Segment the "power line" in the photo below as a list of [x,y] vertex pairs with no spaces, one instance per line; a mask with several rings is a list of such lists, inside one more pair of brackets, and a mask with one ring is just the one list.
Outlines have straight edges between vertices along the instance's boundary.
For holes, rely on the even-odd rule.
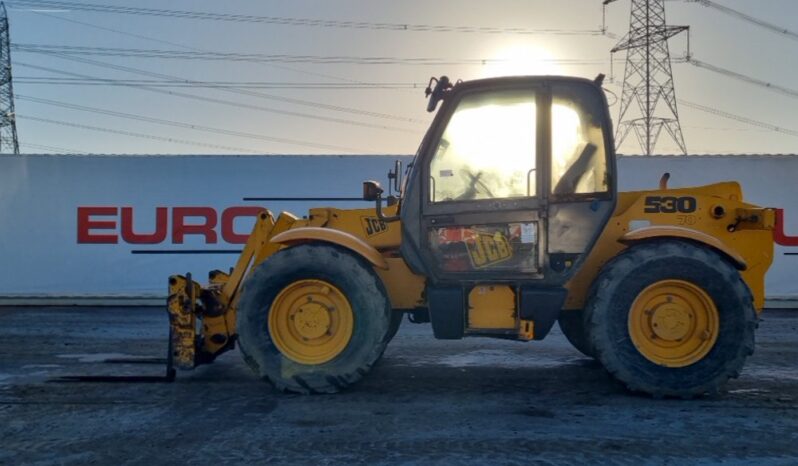
[[734,114],[715,108],[679,99],[679,104],[690,108],[739,122],[758,127],[767,129],[781,134],[785,134],[798,137],[798,130],[789,129],[765,122]]
[[[425,123],[417,119],[389,114],[315,102],[302,99],[291,98],[240,89],[219,87],[221,91],[231,93],[256,97],[271,100],[281,101],[299,105],[384,119],[414,123]],[[411,132],[409,130],[392,126],[361,122],[355,120],[338,118],[270,108],[249,104],[240,104],[211,98],[188,94],[173,93],[173,95],[218,103],[222,102],[226,105],[234,104],[252,109],[298,117],[385,130],[404,132]],[[91,59],[76,57],[69,54],[41,50],[37,52],[45,55],[54,56],[62,59],[84,63],[125,72],[169,80],[181,83],[192,83],[195,81],[176,76],[152,72],[138,68],[113,64]],[[75,75],[84,78],[94,78],[86,75]],[[143,87],[132,83],[129,87]],[[155,92],[163,92],[154,89],[149,89]]]
[[88,155],[89,153],[82,151],[55,146],[21,142],[20,146],[49,151],[61,154],[79,154]]
[[[414,131],[398,127],[360,122],[355,120],[321,116],[292,111],[275,109],[252,104],[243,103],[180,92],[166,90],[134,84],[126,84],[127,87],[183,98],[239,108],[317,120],[363,127],[410,133],[415,133]],[[112,64],[100,61],[47,52],[46,54],[67,60],[148,76],[192,82],[187,80],[173,76],[150,72],[130,67]],[[34,65],[24,64],[16,62],[21,65],[45,70],[56,73],[80,78],[97,79],[103,79],[98,77],[63,71],[51,68]],[[223,91],[244,94],[255,93],[250,91],[231,89],[222,89]]]
[[[74,55],[97,55],[131,57],[214,60],[251,61],[280,61],[310,63],[327,63],[372,64],[449,65],[463,64],[470,65],[481,65],[507,62],[512,60],[504,59],[470,58],[461,59],[380,57],[273,55],[207,52],[196,52],[65,46],[33,44],[13,44],[12,47],[23,52],[42,53],[47,52]],[[180,82],[172,81],[151,81],[144,84],[171,87],[258,88],[290,88],[313,89],[319,88],[346,89],[377,88],[382,89],[404,89],[424,87],[424,83],[314,83],[210,82],[202,81]],[[686,63],[736,79],[789,95],[798,97],[798,91],[732,71],[691,57],[671,59],[677,63]],[[545,62],[566,65],[595,65],[608,64],[609,60],[597,59],[572,58],[568,59],[546,59]],[[384,117],[401,121],[407,121],[413,119],[391,115],[377,114]],[[32,83],[38,78],[20,78],[16,81]],[[87,81],[72,84],[91,84]],[[369,115],[373,112],[357,112]],[[47,82],[52,85],[60,82]],[[331,105],[332,109],[341,109]]]
[[[202,49],[175,42],[165,40],[133,33],[77,20],[54,15],[39,11],[34,11],[35,14],[70,23],[99,30],[110,32],[128,37],[132,37],[152,42],[175,46],[188,50],[201,51],[208,51]],[[303,70],[291,67],[269,63],[264,63],[263,65],[273,68],[290,71],[296,73],[319,77],[345,82],[359,82],[356,80],[352,79],[319,72]]]
[[305,18],[218,13],[178,10],[144,8],[47,0],[14,0],[8,3],[15,6],[64,9],[105,13],[176,18],[180,19],[205,20],[238,23],[273,24],[277,25],[334,28],[380,30],[412,32],[503,34],[517,34],[532,35],[536,34],[555,35],[602,35],[602,30],[570,29],[560,29],[554,28],[542,29],[460,25],[459,26],[447,25],[354,21]]
[[[86,86],[98,85],[109,86],[121,86],[138,85],[151,87],[174,88],[195,88],[276,89],[346,90],[397,89],[424,89],[428,84],[419,82],[372,82],[350,83],[308,82],[262,81],[196,81],[184,82],[172,80],[96,78],[78,78],[27,76],[19,76],[14,79],[14,83],[21,84],[71,85]],[[47,70],[60,71],[52,68],[41,67],[14,60],[14,65],[38,69],[47,68]],[[425,123],[424,121],[405,117],[391,116],[398,120]]]
[[[48,78],[60,81],[51,84],[58,84],[62,82],[66,85],[70,83],[92,85],[107,84],[105,85],[144,86],[160,85],[167,86],[191,86],[196,85],[201,86],[205,85],[212,86],[225,86],[227,82],[194,82],[182,83],[173,81],[139,80],[128,80],[130,81],[99,78]],[[727,116],[734,120],[752,124],[773,131],[789,134],[791,130],[769,124],[723,112],[719,110],[680,100],[686,106],[721,116]],[[315,83],[307,85],[310,87],[331,88],[338,86],[348,89],[355,88],[372,88],[391,87],[414,88],[418,87],[419,83],[366,83],[362,84],[346,83]],[[15,63],[19,65],[47,71],[74,75],[74,74],[51,68],[23,63]],[[292,83],[265,83],[264,86],[291,87]],[[699,61],[700,65],[709,65],[706,69],[722,69]],[[47,78],[34,78],[35,82],[46,82]],[[232,83],[237,87],[246,85],[248,83]],[[302,83],[296,83],[296,87],[304,87]],[[773,86],[774,90],[779,86]]]
[[[394,26],[404,26],[395,30],[416,30],[403,25],[388,23],[361,23],[341,22],[322,20],[308,20],[299,18],[253,17],[238,15],[225,15],[227,18],[219,18],[203,17],[194,19],[210,19],[227,21],[250,22],[268,22],[267,20],[309,21],[317,21],[326,24],[317,24],[293,23],[289,25],[304,26],[343,27],[365,29],[365,25]],[[217,14],[186,12],[182,12],[174,10],[159,10],[132,8],[123,8],[128,11],[100,11],[96,8],[122,8],[101,5],[79,4],[74,4],[67,2],[50,2],[19,0],[13,3],[32,3],[54,7],[66,7],[77,10],[122,13],[129,14],[160,15],[178,17],[184,13],[215,16]],[[789,130],[765,123],[731,114],[715,109],[685,102],[684,105],[743,122],[756,125],[770,130],[791,134]],[[798,35],[789,30],[778,27],[749,16],[707,0],[688,0],[718,9],[725,12],[739,13],[739,17],[753,22],[761,26],[768,27],[774,31],[798,37]],[[782,87],[770,84],[750,77],[701,62],[704,66],[696,65],[728,76],[740,78],[748,82],[770,88],[777,89]],[[458,31],[446,30],[438,30],[434,32],[494,32],[490,31],[462,30]],[[196,82],[195,86],[203,86],[202,82]],[[791,93],[791,89],[781,88]],[[366,88],[368,85],[363,85],[358,88]],[[379,27],[379,29],[390,29],[387,27]],[[210,86],[215,83],[205,83]],[[510,32],[508,29],[501,32]],[[427,26],[423,25],[411,25],[415,26]],[[105,80],[106,84],[111,80]],[[89,8],[78,8],[84,6]]]
[[[301,83],[248,83],[201,81],[196,81],[159,73],[153,73],[145,70],[85,59],[54,53],[46,52],[61,59],[76,61],[144,76],[167,78],[158,81],[148,80],[129,80],[100,78],[61,71],[56,69],[15,61],[17,65],[51,72],[76,76],[82,78],[70,80],[48,77],[30,77],[16,82],[35,83],[89,85],[111,85],[140,88],[161,87],[204,87],[217,89],[227,92],[333,111],[416,124],[427,124],[423,121],[413,118],[334,105],[246,90],[245,88],[278,89],[282,88],[303,89],[326,88],[325,83],[312,83],[306,86]],[[294,116],[374,128],[408,132],[406,129],[322,116],[258,107],[259,110],[287,114]],[[348,83],[331,83],[329,87],[337,89],[362,88],[389,88],[385,85],[376,82],[372,85]],[[399,89],[410,88],[423,89],[425,85],[418,83],[410,86],[396,84],[392,87]],[[192,96],[199,99],[207,99],[200,96]],[[180,96],[185,98],[188,93]]]
[[17,118],[25,120],[88,130],[126,136],[178,144],[196,146],[223,150],[236,153],[244,152],[258,154],[264,154],[263,152],[244,148],[222,145],[165,137],[142,133],[100,127],[63,121],[17,114]]
[[691,59],[686,62],[696,67],[705,69],[731,78],[761,87],[793,97],[798,97],[798,90],[792,89],[755,78],[733,71],[691,58]]
[[[197,86],[222,87],[230,85],[236,87],[245,87],[249,85],[260,87],[317,88],[346,89],[417,88],[424,85],[417,83],[365,83],[361,84],[349,83],[258,83],[236,82],[203,82],[199,81],[179,82],[168,80],[117,80],[98,78],[20,78],[16,81],[26,83],[28,79],[37,83],[56,84],[97,85],[122,85],[178,87],[184,86],[189,87]],[[695,60],[694,65],[713,71],[721,72],[730,76],[737,77],[747,82],[756,83],[755,79],[703,62]],[[790,130],[763,123],[759,127],[788,134]],[[64,73],[60,70],[22,63],[18,64],[48,71]],[[781,90],[780,86],[773,85],[759,84],[774,90]],[[685,105],[705,111],[705,107],[697,108],[695,104],[685,103]],[[718,115],[720,111],[714,111],[710,113]],[[791,90],[784,88],[785,91],[792,94]],[[739,118],[732,118],[741,121]]]
[[341,146],[313,143],[284,138],[273,137],[264,135],[217,128],[177,121],[158,118],[92,107],[52,100],[21,95],[17,95],[18,100],[26,101],[75,110],[129,119],[167,126],[176,127],[209,133],[274,142],[284,144],[304,146],[319,149],[357,153],[362,151]]
[[731,78],[767,89],[776,92],[794,97],[798,97],[798,90],[790,88],[747,75],[696,59],[692,56],[688,57],[681,57],[672,59],[671,62],[681,64],[687,63],[693,66],[717,73],[725,76]]
[[[267,99],[277,100],[298,105],[308,106],[348,113],[365,115],[370,117],[381,118],[420,124],[426,124],[425,121],[407,117],[357,109],[320,103],[301,99],[281,97],[268,94],[247,92],[243,94],[240,90],[236,93]],[[36,12],[36,14],[89,28],[110,32],[128,37],[132,37],[152,42],[175,46],[184,49],[199,52],[209,52],[202,49],[180,43],[164,40],[107,27],[97,25],[73,19],[56,16],[41,12]],[[327,79],[349,83],[361,83],[361,81],[329,74],[303,70],[273,63],[260,63],[264,66]]]
[[[223,52],[185,51],[148,49],[117,48],[14,43],[13,49],[20,52],[37,53],[58,53],[72,55],[107,56],[118,57],[221,61],[264,63],[278,62],[285,63],[388,65],[440,66],[445,65],[482,65],[507,63],[516,61],[512,59],[490,58],[456,58],[416,57],[400,57],[380,56],[374,57],[273,54]],[[611,62],[605,59],[570,58],[537,59],[537,61],[567,65],[604,65]],[[621,59],[615,62],[622,63]]]
[[[334,111],[365,115],[371,117],[426,124],[424,121],[406,117],[339,106],[330,105],[301,99],[289,98],[260,93],[229,90],[231,92],[267,99],[283,101],[297,105],[314,106]],[[40,15],[95,29],[106,31],[126,36],[174,46],[198,52],[209,52],[202,49],[178,43],[141,35],[71,19],[51,15],[41,12],[35,12]],[[266,66],[298,73],[357,84],[360,81],[328,74],[302,70],[272,63],[261,63]]]
[[[770,123],[764,122],[728,112],[712,107],[681,99],[676,99],[680,105],[710,114],[739,122],[770,131],[776,132],[793,136],[798,136],[798,130],[781,127]],[[722,130],[735,130],[731,128],[703,128],[694,126],[691,128],[699,129]]]
[[798,32],[760,19],[750,15],[720,4],[710,0],[684,0],[690,3],[697,3],[704,6],[709,7],[728,15],[748,22],[776,33],[784,35],[789,38],[794,40],[798,40]]
[[771,131],[769,129],[761,128],[743,128],[735,127],[737,128],[729,127],[711,127],[703,126],[683,125],[683,128],[696,129],[700,130],[713,131],[741,132],[760,132],[762,133]]

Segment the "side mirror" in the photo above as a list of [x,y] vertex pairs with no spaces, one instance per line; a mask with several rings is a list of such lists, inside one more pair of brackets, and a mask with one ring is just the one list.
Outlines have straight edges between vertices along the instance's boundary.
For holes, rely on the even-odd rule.
[[369,180],[363,182],[363,199],[366,201],[375,201],[379,199],[384,191],[383,190],[378,182]]
[[395,191],[398,196],[401,196],[402,183],[403,179],[402,168],[402,163],[400,160],[396,160],[394,169],[389,171],[387,176],[389,181],[389,194],[393,194],[391,193]]
[[379,219],[386,222],[391,222],[399,220],[400,216],[385,216],[382,211],[382,198],[383,190],[378,182],[369,180],[363,182],[363,199],[366,201],[376,201],[376,214]]

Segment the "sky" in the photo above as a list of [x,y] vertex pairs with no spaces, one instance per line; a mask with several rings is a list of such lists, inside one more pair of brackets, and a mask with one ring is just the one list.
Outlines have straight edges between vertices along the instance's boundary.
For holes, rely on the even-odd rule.
[[[391,1],[387,0],[200,0],[140,1],[102,0],[81,3],[285,18],[502,29],[501,33],[401,30],[287,24],[213,21],[204,19],[104,13],[38,6],[13,0],[6,1],[9,17],[18,133],[23,153],[67,152],[117,154],[413,154],[433,116],[426,112],[423,88],[432,75],[467,80],[502,74],[562,74],[592,78],[602,72],[610,77],[606,83],[614,120],[618,115],[624,54],[615,54],[616,63],[610,67],[610,51],[629,26],[630,0],[620,0],[606,7],[607,36],[597,33],[602,26],[602,0]],[[790,134],[687,107],[679,108],[688,153],[798,153],[798,82],[798,38],[778,33],[694,2],[671,0],[666,2],[669,25],[690,25],[690,47],[694,59],[794,91],[793,95],[738,80],[686,63],[673,63],[676,94],[680,100],[788,130]],[[406,59],[433,58],[458,62],[432,65],[382,60],[380,64],[232,61],[166,58],[54,54],[31,51],[31,45],[325,57],[384,57]],[[798,3],[794,0],[714,0],[720,4],[783,28],[798,31]],[[144,89],[130,80],[175,80],[269,84],[278,88],[247,88],[242,95],[228,88],[166,87]],[[137,85],[64,85],[63,78],[85,80],[86,76]],[[670,39],[671,56],[684,57],[688,46],[686,34]],[[655,149],[658,154],[678,153],[677,146],[664,135]],[[641,153],[635,141],[630,137],[618,151],[625,154]],[[402,88],[351,88],[358,83],[393,83]],[[516,34],[507,29],[554,30],[561,33]],[[578,60],[589,64],[565,64],[558,60]],[[130,73],[131,69],[168,77]]]

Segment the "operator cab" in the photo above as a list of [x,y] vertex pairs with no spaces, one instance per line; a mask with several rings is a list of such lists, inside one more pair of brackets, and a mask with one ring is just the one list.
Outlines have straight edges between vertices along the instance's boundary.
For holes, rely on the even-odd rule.
[[448,301],[467,294],[482,283],[507,284],[517,296],[541,302],[550,300],[558,310],[565,295],[564,284],[577,269],[603,229],[615,206],[615,162],[611,126],[607,103],[598,78],[594,81],[568,77],[508,77],[452,83],[444,77],[430,82],[428,111],[434,111],[441,100],[442,104],[418,152],[408,179],[401,210],[403,236],[402,255],[414,271],[429,277],[430,311],[434,321],[436,293],[443,289]]

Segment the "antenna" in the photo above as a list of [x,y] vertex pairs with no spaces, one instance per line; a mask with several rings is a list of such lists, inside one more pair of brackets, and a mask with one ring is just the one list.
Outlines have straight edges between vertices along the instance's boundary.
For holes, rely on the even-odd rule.
[[[629,31],[611,51],[612,54],[626,50],[627,54],[619,117],[615,140],[617,150],[630,133],[634,131],[644,155],[652,155],[659,137],[664,129],[676,143],[683,154],[688,154],[679,120],[668,42],[670,38],[684,31],[689,31],[689,26],[667,26],[665,19],[665,0],[631,0],[631,15]],[[605,0],[604,5],[611,3],[617,0]]]

